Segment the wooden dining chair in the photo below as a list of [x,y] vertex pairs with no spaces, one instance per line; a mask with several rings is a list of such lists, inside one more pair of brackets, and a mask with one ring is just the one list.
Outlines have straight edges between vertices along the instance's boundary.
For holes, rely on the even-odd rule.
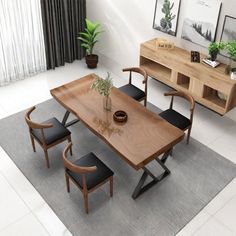
[[[54,117],[45,121],[41,123],[37,123],[32,121],[30,117],[31,113],[35,110],[35,106],[33,106],[26,112],[25,116],[25,120],[29,128],[29,132],[32,145],[34,153],[35,151],[36,153],[35,144],[35,139],[42,148],[44,152],[46,161],[47,167],[50,168],[48,153],[48,149],[66,140],[68,140],[68,142],[71,142],[71,132],[66,128]],[[72,154],[72,147],[70,150],[71,156]]]
[[66,181],[67,191],[70,192],[70,187],[69,180],[71,180],[81,191],[83,193],[85,209],[87,214],[89,213],[88,200],[88,194],[92,192],[99,187],[109,181],[110,183],[110,196],[113,197],[113,176],[114,174],[112,170],[108,167],[92,152],[88,154],[73,162],[69,161],[67,157],[68,150],[71,149],[72,143],[70,142],[64,150],[63,154],[63,158],[65,170],[65,175]]
[[[167,121],[176,127],[184,131],[187,130],[188,130],[187,137],[187,144],[189,143],[190,135],[192,127],[193,121],[193,115],[195,106],[195,102],[192,96],[188,94],[181,91],[173,91],[171,92],[163,94],[166,96],[171,96],[171,101],[169,109],[166,110],[160,113],[159,116],[160,116]],[[190,103],[190,117],[188,118],[184,116],[175,110],[173,108],[174,97],[180,97],[186,100]]]
[[[143,101],[144,99],[144,106],[146,106],[147,102],[147,82],[148,76],[145,70],[139,67],[134,67],[130,68],[127,68],[123,69],[123,72],[130,72],[129,75],[129,83],[119,88],[119,90],[120,90],[129,96],[133,98],[138,101]],[[143,77],[144,78],[142,83],[146,85],[145,86],[144,91],[138,88],[132,84],[132,72],[134,72],[142,75]]]

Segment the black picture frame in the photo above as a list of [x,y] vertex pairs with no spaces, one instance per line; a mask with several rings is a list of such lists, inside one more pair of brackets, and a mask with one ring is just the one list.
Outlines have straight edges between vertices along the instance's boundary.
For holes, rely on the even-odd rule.
[[198,63],[200,63],[200,52],[198,51],[191,51],[191,62]]
[[[225,15],[223,26],[221,34],[220,41],[227,42],[229,41],[236,40],[236,21],[236,17],[231,16],[227,15]],[[220,52],[221,55],[225,57],[229,58],[229,57],[225,50],[224,50]],[[231,29],[231,32],[228,32],[228,29]],[[233,30],[234,28],[235,30]]]
[[[153,29],[155,29],[173,36],[176,36],[177,34],[178,25],[179,15],[181,4],[181,0],[170,0],[171,5],[173,3],[174,5],[172,9],[174,10],[173,14],[177,17],[173,18],[174,22],[171,22],[171,28],[170,25],[166,23],[162,20],[164,17],[163,18],[164,13],[161,12],[161,9],[163,5],[164,1],[165,0],[156,0],[155,7],[154,15],[153,20]],[[165,25],[166,24],[168,25],[168,27],[164,27]]]

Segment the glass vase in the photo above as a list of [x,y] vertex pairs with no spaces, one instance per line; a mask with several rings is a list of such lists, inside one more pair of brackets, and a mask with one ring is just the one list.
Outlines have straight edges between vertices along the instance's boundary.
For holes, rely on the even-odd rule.
[[104,96],[103,99],[103,108],[108,111],[112,110],[111,109],[111,98],[108,96]]

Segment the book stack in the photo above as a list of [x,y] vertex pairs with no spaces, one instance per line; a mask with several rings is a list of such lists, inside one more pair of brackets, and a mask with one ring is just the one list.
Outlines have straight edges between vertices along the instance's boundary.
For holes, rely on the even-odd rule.
[[219,64],[220,66],[220,62],[216,61],[211,61],[210,59],[206,58],[205,59],[204,57],[203,62],[210,66],[214,68],[218,66]]

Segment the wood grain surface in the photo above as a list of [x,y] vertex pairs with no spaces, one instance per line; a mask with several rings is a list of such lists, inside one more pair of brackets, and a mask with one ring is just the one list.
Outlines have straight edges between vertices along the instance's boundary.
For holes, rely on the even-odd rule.
[[[176,47],[172,50],[156,49],[156,39],[153,39],[141,44],[140,49],[140,67],[147,71],[149,76],[177,90],[191,94],[197,102],[222,115],[232,109],[236,106],[236,80],[230,79],[230,75],[226,75],[225,72],[226,65],[222,63],[215,68],[213,68],[203,63],[202,60],[206,55],[201,54],[201,63],[193,63],[190,59],[190,52],[180,48]],[[223,93],[226,97],[226,101],[219,98],[217,91]]]
[[[184,136],[184,132],[176,128],[161,118],[156,114],[148,110],[138,102],[118,90],[117,88],[113,87],[111,92],[112,108],[110,112],[103,109],[103,97],[97,92],[91,89],[91,85],[96,78],[96,74],[91,74],[82,78],[56,88],[51,90],[52,96],[63,106],[69,111],[76,115],[90,130],[100,137],[126,160],[131,166],[137,170],[144,166],[156,157],[169,149],[182,140]],[[128,116],[127,122],[123,124],[118,123],[113,120],[113,113],[118,110],[123,110],[127,112]]]

